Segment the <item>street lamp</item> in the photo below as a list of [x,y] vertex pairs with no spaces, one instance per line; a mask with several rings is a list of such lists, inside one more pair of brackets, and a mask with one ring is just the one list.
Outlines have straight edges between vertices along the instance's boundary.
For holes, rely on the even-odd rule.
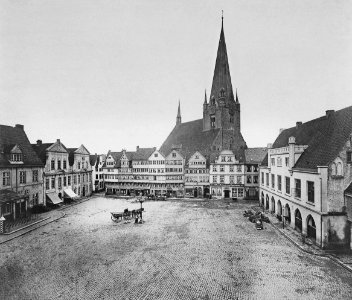
[[140,212],[141,222],[142,220],[142,213],[143,209],[142,204],[144,201],[145,200],[141,199],[139,201],[141,205]]

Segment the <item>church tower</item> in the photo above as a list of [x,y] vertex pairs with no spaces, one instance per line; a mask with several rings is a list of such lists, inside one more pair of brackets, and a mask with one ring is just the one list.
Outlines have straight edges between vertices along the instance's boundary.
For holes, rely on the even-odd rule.
[[205,100],[203,104],[203,131],[208,131],[214,129],[230,130],[233,131],[234,135],[240,135],[240,104],[238,100],[237,93],[235,98],[232,86],[225,40],[223,25],[223,16],[222,19],[222,23],[216,61],[214,72],[210,97],[208,102],[205,94]]
[[176,126],[181,124],[182,122],[180,108],[180,102],[179,100],[178,111],[176,119]]

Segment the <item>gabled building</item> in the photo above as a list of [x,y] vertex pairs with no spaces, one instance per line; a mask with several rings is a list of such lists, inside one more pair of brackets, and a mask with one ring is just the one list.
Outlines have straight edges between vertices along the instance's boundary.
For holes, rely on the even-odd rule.
[[326,115],[305,123],[297,122],[296,126],[282,131],[277,138],[262,163],[260,170],[260,203],[268,210],[277,215],[279,219],[284,218],[285,223],[308,237],[321,247],[326,248],[349,247],[351,239],[351,218],[349,214],[351,205],[350,190],[352,179],[352,106],[335,112],[332,110],[326,111]]
[[93,154],[95,155],[90,155],[90,164],[92,168],[92,174],[93,184],[92,189],[93,187],[93,192],[98,192],[104,190],[104,185],[103,166],[104,164],[106,159],[106,155],[102,154],[98,155],[99,154]]
[[78,148],[68,148],[69,158],[70,171],[72,175],[73,179],[72,188],[73,186],[73,192],[80,197],[85,197],[91,195],[93,189],[92,186],[93,185],[92,178],[92,168],[90,162],[90,154],[88,150],[87,150],[83,144]]
[[69,163],[69,155],[66,147],[61,143],[60,138],[54,143],[43,143],[39,139],[36,144],[32,144],[33,149],[41,160],[44,165],[44,187],[46,198],[47,203],[53,204],[57,204],[62,203],[65,196],[64,192],[66,189],[66,196],[72,192],[72,184],[70,168]]
[[197,150],[193,155],[191,155],[186,164],[185,169],[184,182],[185,180],[185,190],[186,196],[201,197],[209,197],[210,190],[209,181],[209,166],[205,157]]
[[167,196],[174,197],[179,197],[183,196],[184,192],[184,171],[185,161],[182,155],[174,148],[170,153],[165,156],[165,179],[167,194]]
[[22,125],[17,124],[15,127],[3,125],[0,125],[0,174],[1,178],[0,183],[0,216],[3,216],[7,219],[13,220],[21,217],[26,214],[29,208],[35,205],[41,204],[45,204],[45,200],[43,190],[43,171],[44,165],[34,150],[33,150]]

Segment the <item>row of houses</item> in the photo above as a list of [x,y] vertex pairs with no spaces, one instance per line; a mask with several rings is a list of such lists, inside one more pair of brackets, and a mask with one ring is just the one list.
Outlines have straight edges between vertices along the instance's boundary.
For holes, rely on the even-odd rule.
[[106,191],[110,194],[137,194],[144,195],[149,194],[182,197],[186,196],[199,197],[253,199],[258,199],[259,191],[259,164],[266,154],[266,148],[255,148],[243,150],[243,155],[238,155],[231,150],[225,150],[214,152],[209,156],[203,155],[200,151],[196,151],[186,158],[176,146],[168,154],[154,148],[143,148],[137,147],[136,151],[108,152],[103,169]]
[[[58,204],[64,201],[64,199],[74,199],[90,195],[96,185],[93,181],[92,174],[96,167],[92,168],[91,163],[92,157],[83,144],[77,148],[67,148],[59,139],[53,143],[43,143],[39,139],[35,145],[30,143],[22,125],[17,124],[15,127],[10,126],[0,125],[0,216],[3,216],[7,219],[13,220],[20,218],[28,213],[29,208],[37,205]],[[101,186],[100,180],[96,183]]]

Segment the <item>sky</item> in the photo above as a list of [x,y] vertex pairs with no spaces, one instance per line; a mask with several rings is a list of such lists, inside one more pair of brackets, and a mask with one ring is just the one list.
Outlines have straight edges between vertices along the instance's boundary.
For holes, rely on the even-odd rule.
[[173,1],[157,0],[140,1],[96,0],[1,0],[0,5],[0,124],[7,125],[23,124],[29,140],[34,144],[38,138],[45,142],[54,142],[59,138],[66,147],[78,147],[83,143],[91,153],[105,153],[109,151],[133,150],[138,146],[159,148],[175,125],[179,99],[181,104],[182,123],[201,118],[205,91],[210,92],[221,27],[221,12],[224,11],[224,29],[233,88],[237,88],[241,109],[241,131],[249,147],[264,147],[275,140],[281,128],[294,127],[297,121],[305,122],[324,115],[326,110],[339,110],[352,104],[352,0],[238,0],[234,1],[184,0]]

